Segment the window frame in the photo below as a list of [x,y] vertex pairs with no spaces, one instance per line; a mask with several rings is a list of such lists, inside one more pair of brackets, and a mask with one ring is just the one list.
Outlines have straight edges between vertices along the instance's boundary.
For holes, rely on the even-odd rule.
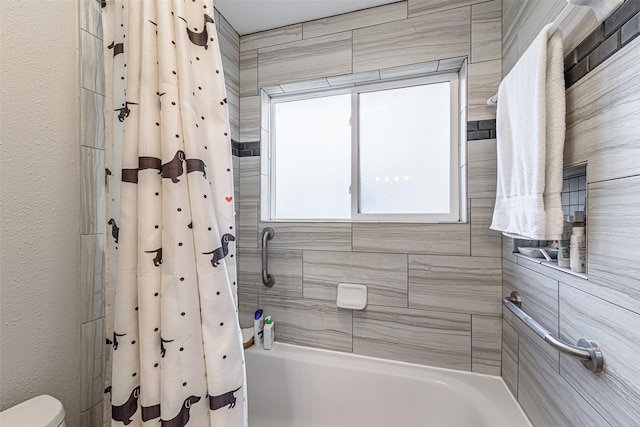
[[[268,195],[262,194],[262,202],[268,205],[259,210],[269,218],[260,218],[266,222],[371,222],[457,223],[462,222],[463,215],[460,208],[464,205],[460,199],[464,193],[460,177],[461,168],[462,142],[460,138],[460,79],[458,71],[425,76],[413,77],[355,85],[338,88],[324,88],[297,92],[268,95],[262,101],[268,103],[269,120],[268,141],[262,152],[267,154],[267,159],[261,162],[261,178],[268,180],[261,185],[262,192],[268,191]],[[441,214],[431,213],[413,214],[391,213],[387,214],[359,212],[360,179],[359,134],[359,94],[440,83],[448,82],[450,86],[450,206],[449,213]],[[275,151],[276,105],[280,103],[338,95],[351,94],[351,184],[350,188],[351,204],[351,217],[340,219],[306,218],[275,218],[276,196],[275,174],[276,160]]]

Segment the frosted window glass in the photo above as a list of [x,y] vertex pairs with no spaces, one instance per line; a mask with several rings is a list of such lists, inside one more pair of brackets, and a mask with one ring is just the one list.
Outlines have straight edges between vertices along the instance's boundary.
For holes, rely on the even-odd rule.
[[351,107],[350,94],[346,94],[310,99],[275,103],[275,141],[274,147],[275,163],[275,219],[351,219],[351,198],[349,190],[351,178],[351,136],[350,123]]
[[430,213],[450,213],[450,179],[451,151],[450,82],[440,83],[359,94],[359,212],[388,214],[399,213],[411,214]]

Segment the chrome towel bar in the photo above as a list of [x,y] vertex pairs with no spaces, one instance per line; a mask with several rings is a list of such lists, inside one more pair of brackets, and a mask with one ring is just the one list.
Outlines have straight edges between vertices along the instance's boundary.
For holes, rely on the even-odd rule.
[[564,342],[555,337],[540,324],[524,312],[521,308],[522,300],[518,292],[513,291],[509,297],[504,297],[502,301],[505,306],[546,342],[552,347],[563,353],[579,359],[584,366],[593,372],[598,372],[602,371],[604,363],[603,355],[598,345],[593,341],[582,338],[578,341],[577,346],[572,345]]
[[274,237],[275,233],[274,229],[269,227],[265,227],[262,232],[262,280],[264,285],[269,288],[273,287],[275,283],[275,276],[268,274],[268,263],[267,242]]

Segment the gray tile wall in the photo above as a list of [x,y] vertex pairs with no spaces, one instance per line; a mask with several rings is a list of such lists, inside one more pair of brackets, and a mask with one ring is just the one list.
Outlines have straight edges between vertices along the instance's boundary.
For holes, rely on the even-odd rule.
[[79,377],[80,385],[80,422],[83,427],[99,427],[103,425],[102,413],[106,362],[105,339],[105,178],[105,88],[102,33],[101,6],[99,0],[79,0],[80,29],[80,60],[81,64],[80,97],[80,179],[81,199],[80,240],[80,296],[79,305],[80,341],[79,345],[80,363]]
[[[260,167],[264,157],[239,157],[239,280],[241,324],[252,327],[252,313],[260,306],[278,322],[278,339],[286,342],[497,375],[501,369],[502,312],[499,303],[501,292],[501,236],[488,230],[495,191],[495,140],[470,141],[467,152],[470,188],[470,224],[260,223]],[[286,90],[310,79],[324,88],[355,73],[358,79],[379,79],[379,68],[385,76],[405,72],[412,67],[433,71],[460,66],[459,57],[467,57],[469,64],[467,100],[462,120],[488,120],[495,119],[495,109],[485,109],[486,99],[497,91],[501,70],[501,1],[473,1],[411,0],[240,37],[241,141],[257,141],[266,136],[265,112],[259,112],[260,88]],[[369,304],[366,310],[355,312],[336,308],[336,287],[339,282],[361,283],[369,286]],[[259,232],[268,225],[275,229],[275,238],[269,242],[271,266],[277,282],[272,289],[265,289],[260,280]]]
[[[604,372],[594,374],[584,369],[580,363],[551,349],[508,311],[504,312],[502,343],[502,377],[535,426],[635,426],[640,418],[640,371],[637,366],[640,337],[640,224],[636,217],[640,209],[640,135],[637,119],[640,115],[640,40],[636,38],[567,90],[567,137],[565,143],[565,167],[587,162],[586,191],[588,198],[588,229],[589,260],[588,281],[512,255],[508,249],[503,252],[503,295],[515,289],[523,295],[523,309],[555,334],[572,343],[583,337],[594,340],[601,346],[605,359]],[[548,2],[503,0],[503,68],[506,73],[527,47],[527,40],[560,11],[564,2]],[[592,31],[588,27],[581,32],[585,37]],[[504,239],[506,249],[511,245],[510,239]],[[572,49],[580,43],[574,39]]]

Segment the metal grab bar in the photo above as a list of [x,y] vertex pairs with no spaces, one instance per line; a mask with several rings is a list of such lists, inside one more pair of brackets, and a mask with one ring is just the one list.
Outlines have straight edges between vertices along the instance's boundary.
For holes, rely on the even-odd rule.
[[273,238],[275,234],[274,228],[267,227],[263,229],[262,236],[262,280],[264,285],[269,288],[273,287],[275,283],[275,276],[268,274],[268,260],[267,245],[267,241]]
[[604,364],[603,355],[598,345],[593,341],[582,338],[578,341],[577,346],[572,345],[559,340],[554,336],[540,324],[524,312],[521,308],[522,300],[518,292],[513,291],[510,296],[502,299],[503,305],[509,309],[514,314],[539,336],[552,347],[563,353],[579,359],[584,366],[593,372],[601,372]]

